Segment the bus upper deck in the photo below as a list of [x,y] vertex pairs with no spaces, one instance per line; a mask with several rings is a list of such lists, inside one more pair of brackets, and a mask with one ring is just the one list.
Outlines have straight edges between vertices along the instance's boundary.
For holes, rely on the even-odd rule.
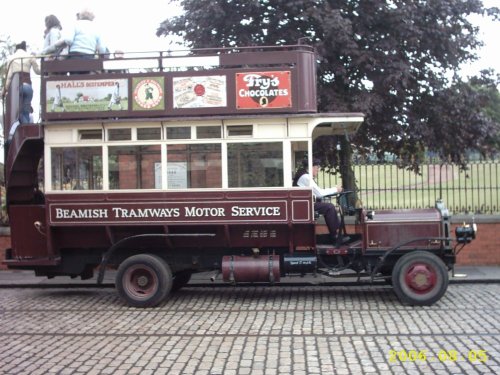
[[[129,53],[118,56],[110,54],[90,60],[42,58],[41,69],[41,121],[107,118],[164,117],[210,115],[233,115],[263,113],[306,113],[316,112],[316,89],[315,56],[311,46],[200,49],[188,51]],[[5,125],[7,129],[15,121],[19,109],[17,95],[13,89],[7,100]]]

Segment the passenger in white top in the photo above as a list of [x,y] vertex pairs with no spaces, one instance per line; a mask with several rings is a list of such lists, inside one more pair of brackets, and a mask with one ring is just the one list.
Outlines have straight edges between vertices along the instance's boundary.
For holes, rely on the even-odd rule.
[[339,192],[343,190],[340,185],[336,187],[323,189],[318,186],[314,179],[317,175],[320,167],[319,165],[313,165],[313,180],[308,173],[305,173],[300,176],[297,181],[297,186],[306,187],[311,187],[316,198],[322,199],[324,197],[328,195],[332,195]]
[[18,93],[12,92],[11,94],[20,98],[19,121],[21,124],[33,122],[31,114],[33,111],[31,104],[33,96],[33,91],[30,73],[32,68],[37,75],[41,73],[39,64],[35,56],[27,52],[27,46],[25,41],[22,42],[16,45],[16,50],[14,54],[10,56],[7,62],[7,73],[6,82],[3,88],[2,96],[4,96],[10,91],[10,85],[15,73],[18,73],[20,85]]
[[333,204],[328,202],[323,202],[322,200],[325,196],[342,192],[343,188],[339,185],[333,188],[323,189],[319,187],[313,178],[317,177],[320,166],[319,160],[314,160],[312,178],[307,169],[307,164],[304,164],[303,167],[296,174],[293,181],[293,186],[307,187],[311,187],[316,200],[314,204],[314,210],[324,216],[325,222],[329,230],[331,240],[333,245],[338,245],[343,241],[337,237],[339,237],[338,231],[340,226],[340,222],[335,208]]

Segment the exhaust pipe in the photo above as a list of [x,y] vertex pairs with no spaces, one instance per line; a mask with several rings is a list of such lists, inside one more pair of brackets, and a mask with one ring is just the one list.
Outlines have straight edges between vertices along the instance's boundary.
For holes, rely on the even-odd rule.
[[215,271],[213,275],[210,277],[210,281],[213,282],[215,282],[220,273],[218,270],[216,271]]

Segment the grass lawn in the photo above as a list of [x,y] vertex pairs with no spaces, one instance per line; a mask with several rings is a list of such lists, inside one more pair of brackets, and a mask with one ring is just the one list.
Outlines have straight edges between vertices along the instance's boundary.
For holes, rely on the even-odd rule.
[[[421,174],[417,174],[400,168],[393,164],[356,165],[354,169],[359,191],[358,196],[364,207],[371,209],[418,208],[433,207],[437,199],[442,198],[449,209],[456,213],[500,213],[500,162],[484,162],[470,163],[467,171],[461,171],[457,166],[451,165],[428,164],[422,167]],[[340,180],[339,176],[333,176],[320,172],[318,180],[320,186],[327,187],[336,185]]]

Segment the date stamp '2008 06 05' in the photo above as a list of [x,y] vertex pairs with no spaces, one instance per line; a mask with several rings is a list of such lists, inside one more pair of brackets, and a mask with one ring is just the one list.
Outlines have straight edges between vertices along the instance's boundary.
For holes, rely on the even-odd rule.
[[453,361],[451,362],[460,361],[467,361],[471,363],[483,363],[488,360],[488,356],[486,350],[470,350],[467,352],[463,353],[456,350],[440,350],[435,354],[425,350],[408,350],[410,351],[402,350],[389,350],[389,363],[402,362],[415,362],[438,361],[442,362]]

